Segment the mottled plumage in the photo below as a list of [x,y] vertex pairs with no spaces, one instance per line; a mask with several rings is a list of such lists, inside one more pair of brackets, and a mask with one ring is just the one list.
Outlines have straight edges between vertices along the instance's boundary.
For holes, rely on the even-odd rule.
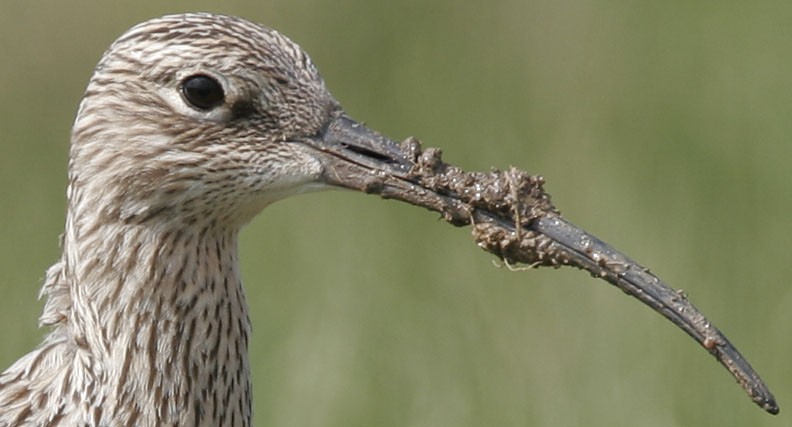
[[[277,32],[238,18],[205,14],[185,14],[154,19],[130,29],[109,48],[98,65],[78,110],[71,141],[67,214],[61,259],[48,270],[41,294],[48,299],[39,323],[54,328],[42,345],[0,374],[0,425],[51,425],[74,426],[157,425],[248,426],[251,418],[251,395],[247,354],[250,325],[237,263],[237,235],[240,227],[266,205],[289,194],[310,189],[322,167],[291,140],[317,133],[328,117],[339,109],[313,65],[301,48]],[[186,103],[181,85],[186,77],[205,74],[221,84],[226,102],[204,112]]]

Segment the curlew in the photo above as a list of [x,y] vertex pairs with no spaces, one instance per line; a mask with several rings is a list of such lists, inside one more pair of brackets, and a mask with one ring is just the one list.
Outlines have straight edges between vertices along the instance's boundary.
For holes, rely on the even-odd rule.
[[[331,187],[351,188],[435,209],[456,225],[474,224],[480,245],[508,260],[531,261],[546,265],[575,265],[601,277],[650,306],[682,328],[729,369],[753,400],[770,413],[778,413],[778,406],[760,378],[724,336],[685,299],[628,258],[561,218],[541,191],[541,180],[512,171],[500,175],[467,174],[441,162],[436,151],[422,150],[413,139],[398,145],[350,119],[329,93],[315,66],[301,48],[279,33],[239,18],[207,14],[182,14],[150,20],[128,30],[103,54],[78,109],[71,139],[67,196],[67,212],[61,258],[48,269],[41,293],[47,299],[39,323],[52,329],[41,345],[0,374],[0,426],[103,426],[140,425],[250,426],[252,418],[248,352],[250,325],[237,262],[238,230],[270,203],[294,194]],[[492,180],[529,190],[472,200],[451,176],[476,185]],[[515,209],[515,194],[535,201],[528,209]],[[515,245],[503,244],[505,235],[515,235]]]

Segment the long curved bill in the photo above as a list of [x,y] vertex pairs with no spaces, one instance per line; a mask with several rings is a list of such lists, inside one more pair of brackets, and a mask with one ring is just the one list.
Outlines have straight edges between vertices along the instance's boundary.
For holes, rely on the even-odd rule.
[[[567,265],[577,267],[605,280],[644,303],[682,329],[718,360],[734,377],[755,403],[772,415],[780,411],[771,392],[748,362],[723,334],[680,292],[673,289],[645,268],[601,240],[563,219],[552,205],[541,187],[543,180],[539,177],[529,177],[523,173],[468,173],[440,161],[439,151],[430,149],[423,151],[417,141],[409,139],[399,145],[340,113],[329,122],[319,135],[302,142],[324,166],[323,182],[329,185],[357,190],[399,200],[438,212],[450,223],[459,226],[472,224],[480,246],[506,260],[538,265],[560,266]],[[495,189],[485,197],[480,195],[488,185]]]

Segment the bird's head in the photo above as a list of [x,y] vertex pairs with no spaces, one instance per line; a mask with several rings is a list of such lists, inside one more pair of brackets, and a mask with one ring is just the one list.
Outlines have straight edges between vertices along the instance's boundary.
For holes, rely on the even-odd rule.
[[350,149],[350,155],[368,157],[372,165],[393,163],[391,157],[400,155],[395,145],[346,118],[304,50],[280,33],[239,18],[204,14],[171,15],[142,23],[122,35],[106,52],[91,79],[77,115],[72,138],[69,196],[71,206],[85,205],[101,213],[105,220],[138,223],[169,218],[187,224],[205,220],[238,225],[247,221],[266,205],[288,195],[323,187],[322,176],[328,166],[311,144],[327,142],[328,137],[339,139],[332,144]]

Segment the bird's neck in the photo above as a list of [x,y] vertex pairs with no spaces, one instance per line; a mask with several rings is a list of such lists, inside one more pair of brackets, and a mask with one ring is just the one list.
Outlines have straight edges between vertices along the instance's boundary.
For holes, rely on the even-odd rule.
[[63,329],[76,349],[75,363],[81,363],[97,386],[103,387],[102,396],[88,396],[112,402],[123,409],[143,412],[127,416],[176,421],[181,425],[227,425],[230,421],[213,418],[218,416],[235,417],[238,426],[250,419],[250,394],[248,352],[250,325],[237,262],[237,230],[206,225],[170,229],[153,227],[145,224],[112,224],[95,225],[68,220],[64,242],[61,278],[67,287],[69,308],[64,315]]

